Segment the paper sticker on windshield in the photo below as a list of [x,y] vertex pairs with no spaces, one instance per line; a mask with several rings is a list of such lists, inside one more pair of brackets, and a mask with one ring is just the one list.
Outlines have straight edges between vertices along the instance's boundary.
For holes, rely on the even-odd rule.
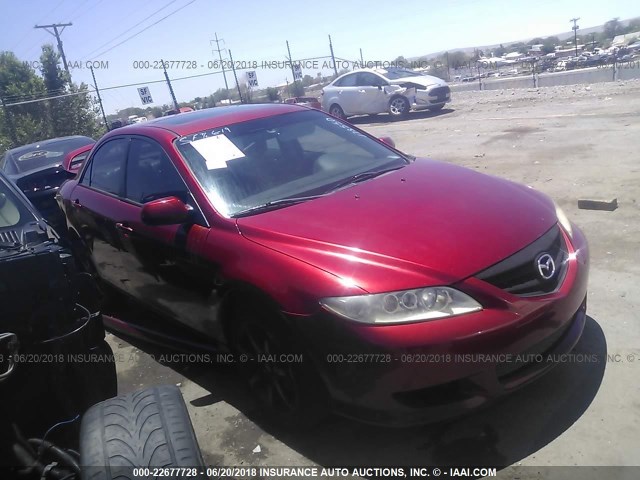
[[227,138],[224,134],[208,137],[191,142],[191,144],[206,161],[206,165],[208,170],[223,168],[227,168],[227,161],[243,157],[245,156],[240,149]]

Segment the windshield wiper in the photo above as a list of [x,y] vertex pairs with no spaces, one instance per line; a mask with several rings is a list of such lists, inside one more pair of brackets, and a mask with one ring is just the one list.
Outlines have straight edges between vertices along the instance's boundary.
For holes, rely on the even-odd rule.
[[270,209],[304,202],[310,200],[325,196],[326,193],[314,195],[297,197],[291,197],[279,199],[271,201],[244,209],[234,213],[231,217],[235,218],[262,211],[270,210]]
[[392,171],[397,170],[404,167],[406,165],[402,165],[385,169],[370,171],[362,172],[351,176],[332,185],[331,190],[329,191],[334,191],[350,185],[364,181]]

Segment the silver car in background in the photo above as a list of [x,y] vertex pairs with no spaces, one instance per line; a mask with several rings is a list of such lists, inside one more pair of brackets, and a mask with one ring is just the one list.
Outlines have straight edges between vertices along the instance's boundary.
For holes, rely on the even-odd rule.
[[340,76],[322,90],[321,99],[322,109],[335,117],[344,118],[354,115],[366,114],[370,115],[387,112],[393,117],[403,117],[412,109],[416,110],[427,109],[437,111],[443,108],[446,103],[451,101],[450,89],[443,79],[402,68],[390,68],[388,69],[362,69],[353,71]]

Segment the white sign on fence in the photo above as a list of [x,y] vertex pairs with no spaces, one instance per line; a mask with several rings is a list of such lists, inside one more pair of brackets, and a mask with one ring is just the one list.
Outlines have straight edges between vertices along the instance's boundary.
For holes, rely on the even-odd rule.
[[153,103],[153,100],[148,87],[140,87],[142,88],[138,88],[138,91],[143,105],[145,105]]
[[246,72],[246,76],[247,84],[249,88],[255,88],[259,86],[256,72],[255,70],[253,71],[248,71]]
[[295,64],[294,63],[293,68],[294,81],[301,80],[302,80],[303,77],[301,65],[299,64]]

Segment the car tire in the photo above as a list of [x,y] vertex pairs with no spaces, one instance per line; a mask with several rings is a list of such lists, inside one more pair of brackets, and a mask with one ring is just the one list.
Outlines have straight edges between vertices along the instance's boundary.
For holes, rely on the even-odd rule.
[[403,96],[398,95],[389,100],[389,114],[394,118],[401,118],[407,115],[411,107],[409,102],[407,98]]
[[337,118],[339,118],[345,120],[346,116],[342,108],[337,104],[332,104],[330,108],[329,109],[329,114]]
[[[154,387],[109,399],[95,405],[88,410],[82,419],[80,435],[80,459],[83,480],[129,480],[144,478],[153,478],[153,467],[180,467],[196,469],[194,478],[204,480],[204,463],[186,407],[180,391],[175,385]],[[133,475],[133,467],[150,468],[149,476],[142,474]]]
[[431,107],[428,107],[428,110],[432,112],[437,112],[443,109],[444,108],[444,104],[435,106]]
[[[241,375],[260,404],[269,422],[292,430],[303,430],[317,425],[328,413],[328,396],[322,380],[310,359],[284,325],[284,319],[265,303],[257,301],[234,302],[229,335],[232,348],[240,360],[239,366]],[[277,357],[282,354],[300,355],[301,362],[258,362],[259,355],[270,355]]]

